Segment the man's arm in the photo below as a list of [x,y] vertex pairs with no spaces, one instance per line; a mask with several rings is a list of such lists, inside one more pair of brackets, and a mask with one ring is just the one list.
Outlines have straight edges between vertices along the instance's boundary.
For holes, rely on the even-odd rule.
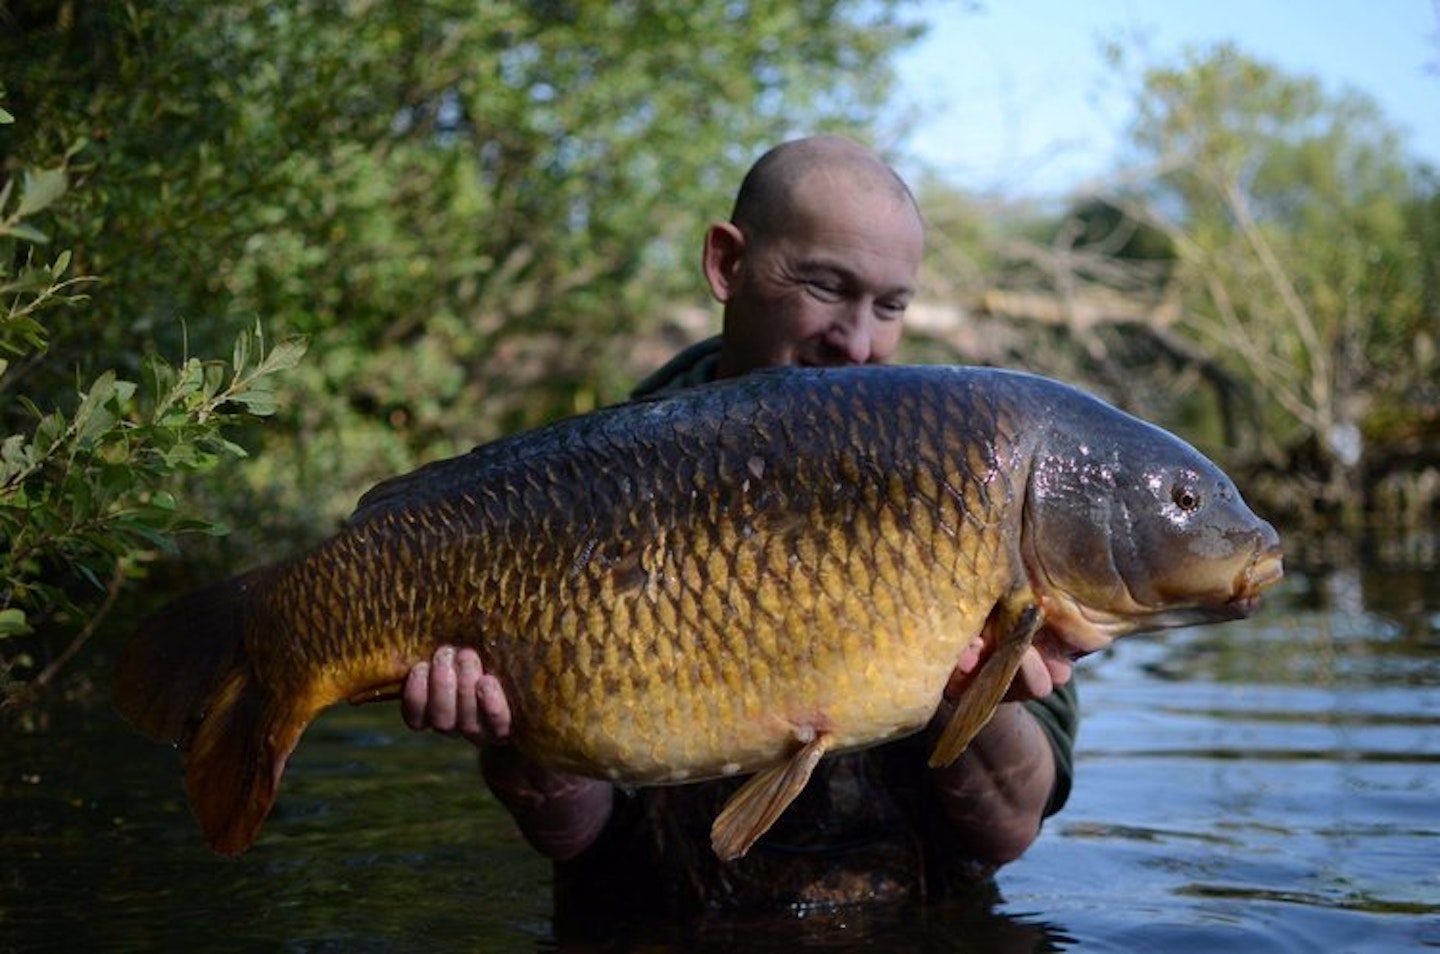
[[[943,816],[975,859],[1000,866],[1018,858],[1036,839],[1056,781],[1056,762],[1049,738],[1037,719],[1019,701],[1001,703],[990,722],[980,731],[960,758],[946,768],[934,770],[932,780]],[[931,728],[937,738],[954,706],[943,704]]]
[[[1024,702],[1048,697],[1071,679],[1073,665],[1059,642],[1043,632],[1028,652],[1005,700],[956,762],[931,774],[943,817],[977,859],[998,865],[1015,860],[1034,842],[1054,797],[1062,768],[1056,746],[1072,744],[1074,726],[1051,733]],[[979,666],[978,647],[974,647],[961,658],[928,732],[937,739],[955,709],[955,702]],[[1068,791],[1068,757],[1062,770],[1066,772],[1064,791]]]
[[413,730],[431,729],[464,737],[479,748],[482,773],[494,796],[510,811],[527,842],[539,852],[557,861],[572,858],[591,844],[607,823],[613,807],[614,788],[607,782],[543,769],[527,760],[508,744],[513,722],[508,703],[498,679],[485,671],[474,649],[445,647],[438,648],[429,663],[418,663],[408,675],[402,695],[402,716]]

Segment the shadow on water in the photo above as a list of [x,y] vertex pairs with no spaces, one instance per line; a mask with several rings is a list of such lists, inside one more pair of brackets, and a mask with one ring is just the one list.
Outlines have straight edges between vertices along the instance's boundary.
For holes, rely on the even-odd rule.
[[312,727],[294,756],[276,810],[256,848],[236,859],[217,858],[207,850],[181,796],[178,758],[133,733],[108,711],[58,710],[47,732],[0,738],[0,952],[49,950],[362,951],[919,951],[1033,954],[1062,950],[1200,952],[1398,951],[1440,947],[1440,593],[1435,552],[1327,556],[1293,572],[1260,615],[1245,622],[1128,641],[1081,665],[1082,725],[1074,795],[1029,854],[1000,873],[994,894],[914,908],[806,912],[655,927],[601,943],[556,939],[551,926],[548,866],[529,850],[482,788],[464,744],[407,732],[389,706],[334,710]]

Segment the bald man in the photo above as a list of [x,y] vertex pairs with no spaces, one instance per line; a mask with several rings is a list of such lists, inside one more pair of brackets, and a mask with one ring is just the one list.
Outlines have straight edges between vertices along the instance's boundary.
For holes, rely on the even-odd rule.
[[[483,777],[532,846],[555,861],[556,926],[595,929],[636,920],[690,915],[709,910],[743,911],[914,900],[971,888],[1030,846],[1046,816],[1060,809],[1069,793],[1077,709],[1068,661],[1043,634],[1026,659],[1007,700],[959,761],[942,770],[928,769],[927,756],[952,707],[944,698],[928,733],[823,761],[800,796],[742,860],[721,863],[709,849],[709,824],[744,778],[626,792],[602,781],[550,772],[528,763],[506,744],[511,714],[499,681],[484,671],[475,651],[443,648],[411,672],[401,705],[407,725],[462,735],[479,747]],[[813,137],[782,144],[764,155],[744,177],[730,220],[709,226],[701,266],[714,297],[723,305],[722,334],[683,351],[635,389],[638,397],[781,365],[830,366],[887,362],[895,352],[923,253],[923,224],[912,195],[898,175],[871,150],[843,138]],[[945,695],[960,692],[979,661],[973,653],[961,659]]]

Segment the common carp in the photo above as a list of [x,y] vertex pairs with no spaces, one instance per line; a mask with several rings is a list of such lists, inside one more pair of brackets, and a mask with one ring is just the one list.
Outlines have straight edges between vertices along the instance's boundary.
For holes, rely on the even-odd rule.
[[287,759],[307,724],[330,704],[393,698],[410,668],[445,643],[474,646],[502,683],[514,714],[513,744],[536,764],[631,785],[667,784],[755,772],[716,818],[711,844],[722,858],[741,856],[794,799],[823,755],[871,745],[918,731],[932,718],[959,656],[983,639],[983,662],[934,748],[931,765],[951,764],[996,709],[1035,634],[1045,627],[1078,657],[1132,632],[1245,617],[1283,572],[1277,532],[1248,508],[1230,479],[1186,442],[1066,385],[1023,373],[956,367],[863,367],[843,369],[778,369],[571,418],[380,483],[364,495],[347,526],[307,554],[245,573],[190,594],[143,623],[120,662],[114,695],[120,711],[145,733],[183,748],[188,796],[213,849],[232,854],[250,847],[273,803]]

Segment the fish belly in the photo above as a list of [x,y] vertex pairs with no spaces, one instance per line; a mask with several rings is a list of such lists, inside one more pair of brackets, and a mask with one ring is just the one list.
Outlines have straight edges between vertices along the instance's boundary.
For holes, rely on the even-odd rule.
[[1003,533],[964,524],[950,500],[898,488],[814,500],[806,513],[746,490],[728,507],[694,515],[646,535],[627,552],[594,548],[581,567],[569,564],[566,584],[519,629],[533,639],[490,638],[482,648],[504,680],[517,716],[521,744],[539,761],[555,767],[630,783],[665,783],[749,771],[782,761],[818,732],[832,735],[831,751],[870,745],[921,729],[930,721],[961,651],[977,636],[1012,572],[1003,556]]

